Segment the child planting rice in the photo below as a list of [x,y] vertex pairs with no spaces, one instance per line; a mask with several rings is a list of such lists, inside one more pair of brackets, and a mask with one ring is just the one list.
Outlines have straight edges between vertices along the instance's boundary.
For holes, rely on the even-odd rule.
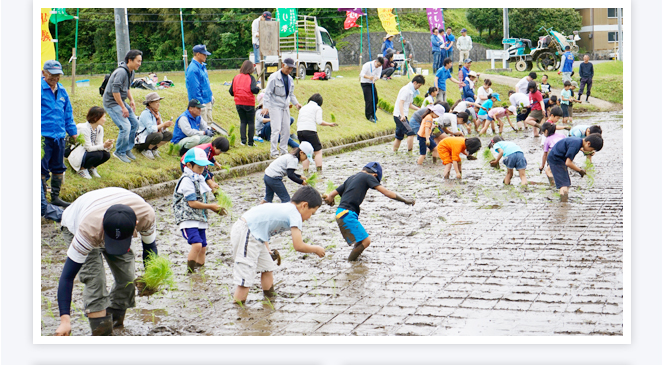
[[570,178],[568,172],[568,168],[578,172],[582,178],[586,174],[585,170],[580,168],[574,164],[573,159],[581,150],[585,156],[591,156],[597,151],[601,150],[603,146],[603,140],[600,134],[592,134],[582,139],[575,137],[569,137],[557,142],[548,155],[547,160],[553,175],[556,187],[559,189],[560,198],[562,202],[568,202],[569,189],[571,184]]
[[462,175],[462,169],[460,155],[462,153],[468,156],[473,154],[481,148],[481,142],[479,138],[450,137],[443,139],[438,146],[438,154],[442,160],[444,167],[444,178],[448,180],[452,165],[454,167],[456,174],[456,179],[461,179]]
[[272,162],[265,171],[264,179],[265,185],[265,196],[262,203],[272,203],[275,192],[283,204],[290,201],[290,197],[282,180],[286,176],[295,183],[302,185],[307,185],[306,181],[302,179],[302,176],[295,173],[299,163],[308,159],[312,163],[314,150],[312,146],[309,142],[302,142],[299,147],[295,148],[291,153],[281,156]]
[[503,162],[507,169],[506,175],[503,183],[509,186],[514,173],[514,168],[518,171],[521,182],[521,186],[527,186],[527,181],[525,171],[527,164],[525,157],[521,148],[513,142],[505,141],[499,136],[494,136],[489,145],[489,149],[493,150],[497,155],[495,160],[491,161],[491,166],[496,167],[499,165],[500,160],[504,157]]

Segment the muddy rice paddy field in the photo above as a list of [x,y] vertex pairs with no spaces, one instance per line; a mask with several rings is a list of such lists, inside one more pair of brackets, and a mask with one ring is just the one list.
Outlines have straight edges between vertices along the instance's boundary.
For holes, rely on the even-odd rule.
[[[434,336],[457,335],[623,335],[623,121],[621,112],[575,115],[575,124],[601,124],[605,145],[594,157],[595,181],[572,174],[570,201],[564,205],[538,169],[542,157],[541,138],[533,138],[531,133],[505,133],[505,138],[520,145],[528,160],[527,175],[531,185],[524,191],[516,175],[509,187],[502,186],[505,170],[493,170],[482,157],[483,148],[477,161],[463,160],[463,180],[442,180],[442,166],[427,159],[423,167],[415,165],[416,155],[393,153],[390,143],[324,158],[325,170],[316,187],[324,193],[329,183],[337,186],[369,161],[380,161],[384,170],[383,184],[389,189],[418,199],[413,207],[391,200],[371,189],[362,205],[360,220],[373,240],[358,262],[346,262],[350,249],[341,236],[334,219],[335,208],[324,205],[304,224],[303,235],[306,242],[323,246],[328,254],[324,258],[295,252],[288,234],[277,235],[270,246],[279,250],[284,261],[274,274],[278,298],[270,302],[264,299],[257,280],[243,309],[232,302],[232,263],[229,236],[231,226],[244,211],[257,204],[265,191],[261,173],[220,182],[221,187],[233,198],[234,206],[230,217],[212,215],[207,233],[209,244],[205,268],[198,274],[186,275],[186,257],[189,247],[174,223],[170,196],[150,201],[157,213],[158,246],[160,255],[168,255],[174,265],[176,287],[148,297],[137,296],[137,307],[128,310],[124,328],[116,329],[114,335],[203,335],[208,336],[317,335],[427,335]],[[69,242],[64,242],[56,224],[42,225],[41,266],[41,335],[52,335],[58,326],[57,285]],[[89,325],[82,311],[82,284],[76,279],[72,312],[72,335],[90,335]],[[140,239],[133,242],[138,276],[142,271]],[[580,153],[574,162],[583,167],[586,159]],[[298,186],[288,181],[286,185],[292,196]],[[107,268],[108,285],[114,282]],[[489,137],[481,139],[485,148]]]

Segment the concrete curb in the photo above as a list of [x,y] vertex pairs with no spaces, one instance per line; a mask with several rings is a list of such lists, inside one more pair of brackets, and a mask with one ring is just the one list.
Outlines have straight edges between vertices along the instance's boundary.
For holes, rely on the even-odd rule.
[[[393,140],[393,131],[380,132],[381,136],[365,140],[328,148],[322,150],[324,156],[328,156],[388,142]],[[257,172],[264,171],[273,160],[269,160],[261,161],[233,167],[228,171],[222,170],[215,173],[215,175],[222,180],[248,175]],[[146,200],[158,198],[172,194],[178,180],[173,180],[165,182],[133,189],[130,190]]]

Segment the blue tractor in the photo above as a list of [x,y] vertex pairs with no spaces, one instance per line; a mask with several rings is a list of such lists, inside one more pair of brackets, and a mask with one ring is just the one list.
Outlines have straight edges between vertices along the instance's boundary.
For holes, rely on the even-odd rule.
[[[553,71],[559,69],[561,62],[561,56],[564,52],[565,46],[570,46],[572,53],[577,54],[579,48],[575,42],[581,39],[578,35],[578,31],[574,31],[572,36],[565,36],[561,33],[549,28],[540,27],[539,31],[544,30],[547,35],[539,37],[536,49],[532,47],[531,41],[527,39],[515,38],[509,38],[503,39],[502,43],[509,46],[509,62],[514,62],[516,71],[528,71],[532,69],[535,62],[538,69],[542,71]],[[525,53],[526,47],[532,51]]]

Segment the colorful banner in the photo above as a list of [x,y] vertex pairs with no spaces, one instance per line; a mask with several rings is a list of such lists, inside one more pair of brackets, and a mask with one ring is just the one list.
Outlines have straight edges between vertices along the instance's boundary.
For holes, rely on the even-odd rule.
[[49,28],[49,21],[51,9],[49,8],[41,8],[41,32],[40,36],[41,42],[41,64],[42,68],[46,61],[55,59],[55,50]]
[[285,37],[290,35],[296,32],[297,28],[297,8],[277,8],[277,18],[279,22],[280,28],[280,37]]
[[362,8],[338,8],[338,11],[345,11],[354,13],[359,15],[360,16],[364,14]]
[[399,33],[397,26],[398,24],[395,16],[392,12],[393,8],[378,8],[378,14],[381,21],[382,25],[386,32],[390,35],[395,35]]
[[435,28],[441,29],[440,33],[444,32],[444,22],[443,13],[441,8],[426,8],[429,25],[429,30],[432,34],[432,29]]
[[356,21],[361,15],[354,12],[348,11],[346,11],[346,18],[344,22],[344,29],[346,30],[351,28],[352,27],[358,27],[360,26],[356,24]]
[[57,14],[52,14],[52,15],[50,19],[51,23],[56,24],[56,20],[57,22],[58,23],[67,20],[74,19],[74,16],[67,14],[65,8],[53,8],[52,10],[57,12]]

